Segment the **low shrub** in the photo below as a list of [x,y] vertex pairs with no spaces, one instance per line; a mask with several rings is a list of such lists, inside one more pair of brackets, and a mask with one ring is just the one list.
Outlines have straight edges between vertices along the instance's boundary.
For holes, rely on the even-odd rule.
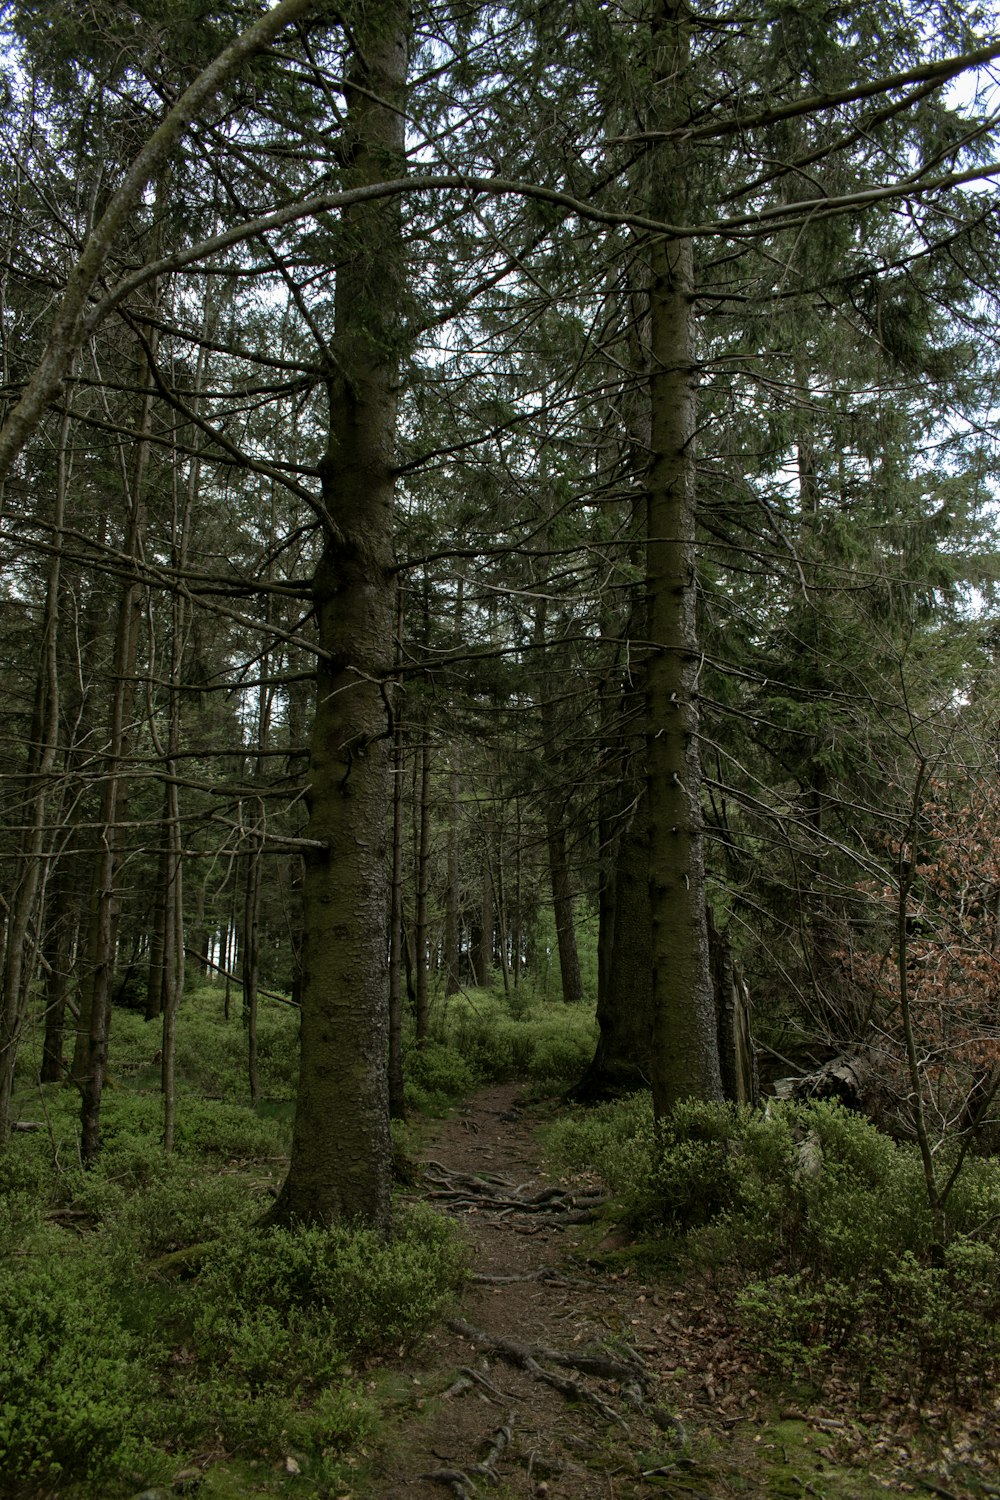
[[198,1378],[182,1377],[177,1391],[184,1427],[193,1442],[202,1426],[219,1431],[232,1449],[260,1453],[285,1450],[293,1429],[319,1450],[337,1451],[344,1443],[360,1441],[373,1419],[371,1404],[350,1376],[351,1363],[381,1354],[405,1352],[437,1318],[464,1275],[466,1251],[451,1225],[429,1210],[419,1206],[400,1216],[393,1239],[387,1244],[370,1229],[345,1227],[238,1231],[209,1251],[193,1291],[192,1342],[198,1359]]
[[[225,1018],[221,991],[210,987],[187,997],[179,1018],[176,1063],[178,1076],[183,1078],[185,1090],[238,1103],[246,1103],[249,1097],[247,1038],[239,1003],[234,1004],[229,1021]],[[294,1098],[298,1068],[298,1009],[261,1000],[257,1021],[257,1079],[262,1099],[288,1100]]]
[[89,1268],[64,1263],[56,1270],[44,1264],[24,1263],[0,1268],[0,1453],[5,1495],[13,1497],[84,1482],[94,1485],[120,1484],[156,1466],[145,1435],[154,1396],[152,1376],[137,1344],[117,1320],[102,1283]]
[[1000,1369],[1000,1164],[985,1160],[969,1161],[949,1203],[947,1243],[939,1244],[916,1148],[892,1142],[861,1117],[831,1103],[772,1106],[767,1115],[733,1107],[687,1102],[657,1131],[648,1094],[565,1119],[549,1131],[549,1149],[565,1166],[593,1168],[606,1179],[630,1220],[700,1266],[710,1265],[737,1280],[740,1315],[771,1363],[788,1372],[815,1374],[833,1353],[852,1365],[864,1382],[881,1389],[926,1393],[932,1386],[995,1378]]
[[101,1226],[99,1248],[120,1274],[133,1274],[143,1263],[187,1246],[230,1235],[249,1226],[261,1211],[260,1201],[249,1191],[245,1177],[198,1170],[175,1158],[169,1162],[162,1176],[124,1196]]
[[248,1105],[204,1100],[186,1096],[177,1101],[175,1127],[175,1148],[179,1155],[193,1159],[222,1159],[228,1161],[247,1161],[287,1154],[290,1137],[289,1125],[275,1117],[257,1115]]
[[[352,1368],[375,1357],[403,1353],[435,1320],[462,1280],[468,1252],[452,1224],[422,1206],[402,1214],[389,1244],[364,1227],[259,1231],[248,1221],[256,1206],[240,1179],[199,1173],[175,1159],[162,1176],[118,1200],[114,1215],[81,1238],[49,1223],[21,1241],[21,1253],[0,1271],[0,1491],[15,1500],[47,1493],[127,1494],[176,1464],[177,1448],[219,1444],[249,1459],[273,1458],[301,1448],[306,1473],[332,1485],[340,1455],[371,1435],[377,1408]],[[179,1278],[142,1264],[174,1247],[201,1242],[198,1257]]]
[[460,1055],[475,1083],[529,1081],[554,1089],[567,1087],[582,1074],[593,1054],[597,1034],[593,1010],[590,1006],[569,1007],[561,1002],[546,1002],[529,998],[525,992],[512,990],[509,998],[496,991],[477,990],[453,996],[437,1010],[433,1024],[434,1041]]
[[443,1041],[428,1040],[419,1046],[413,1046],[407,1050],[404,1068],[405,1086],[405,1101],[408,1107],[432,1113],[446,1109],[457,1100],[471,1093],[478,1081],[477,1074],[457,1046]]
[[215,1335],[221,1319],[230,1330],[247,1318],[269,1317],[301,1323],[289,1349],[299,1371],[310,1379],[309,1340],[302,1318],[314,1326],[322,1348],[317,1352],[321,1364],[328,1360],[327,1349],[336,1348],[342,1355],[371,1354],[410,1345],[436,1318],[462,1278],[467,1252],[450,1225],[432,1211],[416,1206],[400,1216],[393,1239],[385,1244],[374,1231],[361,1227],[274,1229],[236,1234],[211,1249],[200,1276],[197,1332],[207,1354],[222,1345]]

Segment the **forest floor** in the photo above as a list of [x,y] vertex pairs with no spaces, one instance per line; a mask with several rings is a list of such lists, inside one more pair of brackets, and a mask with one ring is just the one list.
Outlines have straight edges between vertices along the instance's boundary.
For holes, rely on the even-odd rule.
[[861,1414],[855,1387],[821,1371],[810,1386],[779,1386],[739,1332],[724,1288],[705,1278],[653,1270],[594,1209],[600,1184],[547,1177],[537,1136],[545,1108],[519,1103],[516,1085],[486,1088],[425,1136],[420,1193],[457,1218],[469,1240],[473,1274],[456,1315],[391,1376],[389,1409],[377,1442],[359,1466],[353,1500],[441,1500],[441,1496],[597,1500],[672,1496],[706,1500],[767,1496],[862,1500],[887,1494],[931,1494],[949,1500],[1000,1495],[996,1392],[985,1392],[979,1412],[951,1413],[902,1403]]

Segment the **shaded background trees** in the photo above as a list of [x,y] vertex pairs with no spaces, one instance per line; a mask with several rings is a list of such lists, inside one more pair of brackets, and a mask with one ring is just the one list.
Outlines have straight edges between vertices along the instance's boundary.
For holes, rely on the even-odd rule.
[[[286,988],[303,1008],[303,1075],[293,1168],[280,1216],[388,1215],[386,1004],[408,997],[418,1044],[457,987],[495,981],[510,993],[558,966],[562,1002],[596,1001],[602,1030],[590,1091],[651,1079],[661,1114],[685,1094],[721,1091],[708,930],[718,930],[746,967],[768,1046],[797,1058],[865,1040],[872,992],[851,955],[872,946],[864,888],[900,821],[924,726],[958,720],[984,669],[992,455],[994,201],[948,175],[981,169],[993,121],[943,92],[978,41],[976,17],[940,17],[935,31],[899,7],[861,16],[790,7],[747,17],[655,4],[638,21],[611,9],[491,6],[469,15],[375,8],[329,21],[308,12],[201,106],[110,253],[96,295],[106,303],[5,489],[5,673],[15,709],[4,750],[6,934],[1,1079],[9,1093],[18,1033],[35,1009],[52,1020],[46,1076],[59,1075],[59,1020],[70,1005],[88,1154],[96,1151],[112,997],[130,972],[161,1020],[168,1142],[173,1028],[187,962],[239,984],[252,1099],[258,993]],[[139,9],[123,36],[117,12],[80,21],[57,5],[14,21],[4,191],[16,230],[3,276],[4,399],[11,404],[40,350],[51,303],[150,125],[242,19]],[[339,195],[409,175],[424,186],[346,204]],[[580,957],[589,923],[600,929],[596,965]]]

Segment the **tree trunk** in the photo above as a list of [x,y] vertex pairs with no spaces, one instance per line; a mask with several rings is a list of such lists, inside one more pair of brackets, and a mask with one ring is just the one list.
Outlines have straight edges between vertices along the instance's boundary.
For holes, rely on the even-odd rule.
[[[447,886],[445,900],[443,947],[443,964],[445,972],[445,996],[450,997],[461,989],[461,893],[460,848],[462,769],[462,750],[457,734],[449,748],[448,765]],[[462,647],[464,622],[464,579],[460,576],[456,583],[453,636],[454,645],[457,650]]]
[[495,918],[495,906],[491,856],[495,824],[491,805],[486,807],[481,818],[483,844],[481,867],[481,901],[475,930],[472,957],[474,984],[486,988],[490,983],[493,961]]
[[445,994],[447,998],[457,993],[461,986],[460,883],[459,850],[459,822],[461,787],[461,748],[456,742],[451,746],[448,784],[447,885],[445,908],[444,940]]
[[163,1011],[165,975],[165,929],[167,921],[166,908],[168,900],[169,854],[165,841],[161,848],[157,866],[158,871],[156,889],[154,894],[155,908],[149,942],[149,956],[145,1010],[146,1021],[159,1020]]
[[24,823],[16,885],[9,904],[0,996],[0,1147],[6,1143],[11,1129],[11,1107],[16,1059],[34,965],[34,950],[37,940],[38,905],[50,851],[46,826],[50,795],[50,783],[59,737],[59,693],[58,648],[61,552],[60,547],[65,519],[69,417],[62,422],[57,465],[52,533],[58,542],[49,561],[29,753],[24,784]]
[[[650,249],[650,398],[651,452],[647,483],[647,593],[651,647],[647,665],[647,780],[651,839],[650,884],[654,1028],[653,1089],[655,1111],[662,1117],[685,1097],[716,1099],[722,1096],[706,924],[697,703],[700,665],[696,618],[695,486],[695,373],[692,343],[693,258],[690,240],[655,239]],[[650,114],[653,128],[670,128],[685,121],[689,12],[682,0],[655,0],[652,17],[653,81],[658,93]],[[684,152],[670,143],[650,152],[650,212],[664,222],[682,223],[686,208]]]
[[65,856],[59,860],[51,880],[47,914],[46,968],[44,991],[44,1013],[45,1025],[40,1080],[46,1083],[62,1082],[64,1074],[64,1038],[65,1016],[80,918],[78,890],[71,871],[71,859]]
[[[645,796],[641,796],[632,814],[618,834],[613,877],[613,894],[605,903],[606,932],[602,931],[603,960],[599,977],[597,1016],[600,1032],[595,1055],[571,1097],[589,1103],[651,1086],[653,1028],[652,959],[649,870],[650,866],[650,830]],[[626,790],[632,789],[635,783],[626,783]]]
[[582,1000],[582,985],[575,931],[572,884],[567,851],[567,830],[562,810],[566,797],[564,755],[555,703],[555,682],[558,678],[557,663],[553,661],[554,649],[547,644],[548,600],[544,592],[535,603],[534,638],[539,674],[539,706],[542,734],[542,755],[549,777],[545,806],[545,821],[550,881],[563,1001],[572,1005]]
[[725,1097],[737,1103],[757,1104],[759,1092],[759,1081],[751,1032],[749,998],[746,986],[736,966],[726,937],[716,929],[709,910],[707,914],[711,968],[716,1010],[721,1080]]
[[[305,855],[300,1076],[289,1174],[270,1218],[282,1222],[357,1218],[389,1233],[391,1165],[388,1100],[386,809],[390,806],[388,685],[393,659],[393,476],[403,275],[400,206],[382,202],[357,205],[346,212],[335,299],[334,370],[329,379],[331,435],[321,471],[325,542],[312,587],[319,642],[316,709],[310,749],[309,836],[316,843]],[[343,145],[351,185],[377,182],[403,166],[409,11],[399,0],[377,0],[356,17],[351,43],[354,53],[344,84],[348,114]]]
[[251,1107],[256,1107],[259,1100],[257,1026],[259,975],[259,929],[262,865],[262,852],[260,847],[255,847],[247,854],[243,894],[243,914],[240,929],[240,973],[242,988],[242,1017],[247,1043],[247,1081]]
[[[164,834],[167,841],[167,857],[164,922],[161,1059],[161,1091],[163,1099],[163,1146],[165,1152],[171,1152],[174,1145],[176,1022],[184,987],[183,851],[180,822],[179,792],[176,780],[176,763],[171,757],[167,763],[168,781],[165,790]],[[179,737],[179,721],[171,726],[172,750],[176,750]],[[174,712],[178,712],[180,704],[174,704]]]
[[[402,1033],[403,1027],[402,979],[403,975],[403,884],[402,875],[403,853],[403,770],[404,754],[402,721],[399,706],[397,702],[393,728],[392,824],[389,951],[389,1104],[391,1118],[401,1119],[405,1117]],[[397,617],[397,646],[401,637],[402,613],[401,607]]]
[[[119,602],[114,671],[107,734],[100,814],[101,839],[91,882],[92,908],[80,994],[81,1007],[73,1073],[81,1091],[81,1155],[85,1165],[94,1162],[100,1147],[100,1110],[105,1076],[115,962],[119,908],[118,880],[121,856],[121,826],[124,821],[127,790],[123,767],[131,737],[137,643],[141,604],[141,587],[136,583],[126,583]],[[131,526],[133,547],[138,547],[138,513]]]
[[560,970],[563,1001],[568,1004],[579,1003],[583,997],[582,981],[575,932],[572,890],[566,844],[566,830],[560,820],[549,811],[546,820],[550,877]]
[[417,813],[416,887],[414,921],[416,1004],[415,1022],[416,1039],[419,1044],[427,1039],[429,1024],[429,942],[428,919],[431,819],[430,795],[431,777],[431,756],[428,725],[424,723],[421,732],[419,799]]

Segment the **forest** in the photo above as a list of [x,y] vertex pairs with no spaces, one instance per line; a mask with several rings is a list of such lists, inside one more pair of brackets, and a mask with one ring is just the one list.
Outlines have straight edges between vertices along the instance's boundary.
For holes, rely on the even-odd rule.
[[[778,1412],[841,1392],[836,1412],[891,1409],[928,1443],[903,1485],[947,1496],[994,1495],[972,1455],[996,1451],[977,1426],[1000,1370],[1000,733],[997,509],[1000,312],[1000,22],[990,3],[682,0],[275,0],[7,0],[0,11],[0,663],[7,705],[0,748],[0,1470],[12,1499],[173,1494],[395,1495],[366,1469],[393,1375],[477,1276],[453,1209],[491,1214],[489,1178],[426,1159],[433,1119],[517,1083],[510,1119],[538,1111],[547,1179],[582,1180],[595,1263],[664,1286],[727,1288],[734,1348],[754,1350]],[[700,1447],[616,1463],[618,1495],[681,1494]],[[786,1490],[732,1473],[689,1493],[876,1495],[900,1480]],[[477,1468],[425,1475],[429,1494],[493,1484],[507,1436]],[[637,1420],[666,1431],[625,1347]],[[502,1494],[549,1494],[529,1464]]]

